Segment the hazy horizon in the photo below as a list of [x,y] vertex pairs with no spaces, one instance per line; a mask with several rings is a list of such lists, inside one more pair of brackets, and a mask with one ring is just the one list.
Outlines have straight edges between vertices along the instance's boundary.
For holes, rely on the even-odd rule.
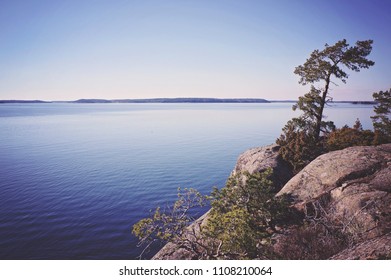
[[[296,102],[298,99],[268,99],[260,97],[249,98],[247,97],[232,98],[218,97],[219,98],[213,97],[204,97],[168,97],[146,98],[122,98],[118,99],[116,98],[112,99],[104,98],[81,98],[73,100],[53,100],[31,99],[0,99],[0,101],[26,101],[31,102],[36,101],[40,102],[41,101],[50,103],[61,102],[73,102],[81,100],[105,100],[109,101],[128,100],[144,100],[167,99],[203,99],[226,100],[264,100],[267,102]],[[331,102],[369,102],[374,100],[332,100]],[[188,102],[191,103],[193,102]]]
[[375,66],[357,73],[348,71],[350,77],[346,84],[334,80],[339,86],[333,85],[331,95],[335,101],[371,101],[373,92],[391,88],[390,54],[391,36],[387,27],[391,25],[391,19],[388,14],[391,7],[391,2],[386,0],[326,1],[250,1],[177,1],[134,1],[37,1],[5,0],[0,2],[0,64],[0,100],[34,100],[57,101],[85,99],[139,99],[162,98],[261,98],[269,100],[293,100],[307,92],[309,88],[298,84],[299,78],[293,72],[296,66],[303,64],[313,50],[323,48],[325,43],[332,44],[344,38],[353,46],[357,40],[374,39],[373,50],[369,58],[375,62]]

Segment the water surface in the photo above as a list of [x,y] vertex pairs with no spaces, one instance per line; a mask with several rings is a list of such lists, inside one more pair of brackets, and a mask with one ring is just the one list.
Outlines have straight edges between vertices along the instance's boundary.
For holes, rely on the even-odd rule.
[[[131,234],[131,226],[138,220],[147,216],[149,211],[159,205],[163,206],[176,199],[177,187],[195,187],[205,194],[210,192],[212,186],[222,187],[234,166],[238,155],[249,148],[272,143],[279,136],[282,127],[294,114],[291,110],[291,104],[278,103],[264,104],[57,104],[0,104],[0,259],[135,259],[142,252],[136,247],[137,241]],[[326,109],[326,114],[339,125],[352,125],[358,116],[366,129],[371,127],[372,106],[362,105],[338,104]]]

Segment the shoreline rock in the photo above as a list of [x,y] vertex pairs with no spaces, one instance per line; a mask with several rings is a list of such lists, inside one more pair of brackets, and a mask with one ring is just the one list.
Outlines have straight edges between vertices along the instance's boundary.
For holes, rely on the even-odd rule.
[[293,170],[288,163],[283,160],[279,154],[280,145],[275,144],[253,148],[246,151],[239,156],[237,162],[231,175],[243,172],[248,172],[251,174],[257,173],[261,173],[265,171],[270,167],[273,171],[272,178],[270,178],[274,186],[275,192],[279,191],[293,176]]
[[[351,147],[319,156],[293,177],[292,169],[278,155],[279,146],[274,144],[268,146],[249,149],[239,156],[232,175],[246,171],[250,173],[262,172],[271,167],[274,175],[272,179],[274,183],[277,195],[289,195],[292,199],[292,206],[304,213],[321,210],[322,214],[331,223],[340,226],[355,238],[353,243],[330,256],[329,259],[374,259],[384,257],[391,257],[391,143],[378,146],[365,146]],[[175,244],[169,243],[162,248],[152,259],[193,259],[194,255],[182,248],[178,248]],[[281,229],[282,234],[273,236],[275,243],[272,248],[281,259],[289,259],[281,247],[281,239],[289,240],[297,234],[299,227],[295,228]],[[188,227],[190,231],[199,226],[207,219],[208,212]]]
[[[275,144],[254,148],[246,151],[239,156],[236,164],[231,174],[234,175],[240,172],[247,172],[251,173],[258,172],[263,172],[269,168],[273,168],[273,178],[270,179],[273,181],[276,192],[288,181],[293,174],[291,169],[288,164],[284,162],[278,153],[279,146]],[[192,259],[196,256],[184,248],[178,248],[178,246],[172,243],[167,243],[164,247],[153,256],[152,260],[159,260]],[[193,229],[199,230],[199,226],[207,219],[209,211],[208,211],[187,228],[189,233],[193,234]]]
[[391,143],[378,146],[363,146],[351,147],[321,155],[309,164],[286,184],[277,195],[287,194],[292,198],[294,208],[314,216],[327,222],[329,228],[338,228],[352,244],[330,257],[332,259],[369,259],[391,254],[391,153]]

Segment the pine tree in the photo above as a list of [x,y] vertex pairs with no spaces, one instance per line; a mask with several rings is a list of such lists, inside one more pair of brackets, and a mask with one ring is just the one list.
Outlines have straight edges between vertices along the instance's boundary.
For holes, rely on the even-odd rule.
[[375,138],[374,142],[377,144],[387,143],[391,142],[391,119],[390,121],[391,113],[391,89],[385,92],[381,91],[372,95],[377,104],[374,109],[375,116],[371,117],[373,121],[373,124],[375,132]]
[[[309,111],[304,110],[304,114],[308,114],[314,123],[314,135],[315,139],[319,139],[324,123],[322,123],[323,113],[325,105],[332,99],[329,96],[330,85],[333,77],[340,80],[344,83],[347,81],[348,75],[342,67],[346,68],[353,71],[358,72],[363,68],[368,68],[374,65],[374,62],[365,58],[371,53],[373,40],[357,41],[355,46],[350,46],[344,39],[330,47],[327,43],[322,51],[317,50],[313,51],[310,56],[303,65],[296,67],[294,73],[300,76],[299,83],[303,85],[312,84],[310,93],[300,98],[297,106],[299,109],[308,108],[313,109]],[[313,84],[320,83],[320,87],[316,88]]]

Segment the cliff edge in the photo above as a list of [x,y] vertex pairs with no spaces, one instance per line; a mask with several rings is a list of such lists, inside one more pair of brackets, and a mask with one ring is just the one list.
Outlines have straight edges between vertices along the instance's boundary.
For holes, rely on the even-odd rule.
[[[273,255],[279,259],[304,259],[319,258],[342,259],[368,259],[391,258],[391,144],[377,146],[366,146],[352,147],[322,155],[317,158],[294,176],[291,169],[280,157],[278,153],[279,147],[274,145],[251,149],[240,155],[232,174],[245,171],[252,173],[257,172],[262,172],[268,168],[273,168],[273,181],[277,196],[286,195],[290,197],[292,202],[292,207],[301,212],[307,221],[300,225],[283,228],[273,235],[271,249]],[[182,248],[178,248],[170,242],[155,255],[153,259],[191,259],[195,257]],[[199,228],[207,219],[207,213],[188,228],[194,234],[194,228]],[[308,227],[302,225],[309,222],[315,224],[310,235]],[[309,252],[307,247],[315,247],[315,251],[323,251],[319,254]],[[324,232],[318,231],[321,226]]]
[[[291,196],[295,208],[321,223],[331,232],[338,232],[345,243],[341,248],[341,252],[335,252],[330,259],[373,259],[385,257],[391,257],[391,144],[376,146],[365,146],[351,147],[341,150],[328,153],[320,156],[314,160],[288,182],[277,195],[285,194]],[[298,233],[291,231],[288,235],[292,236]],[[280,255],[284,256],[284,252],[280,251]],[[274,246],[277,251],[279,246]]]

